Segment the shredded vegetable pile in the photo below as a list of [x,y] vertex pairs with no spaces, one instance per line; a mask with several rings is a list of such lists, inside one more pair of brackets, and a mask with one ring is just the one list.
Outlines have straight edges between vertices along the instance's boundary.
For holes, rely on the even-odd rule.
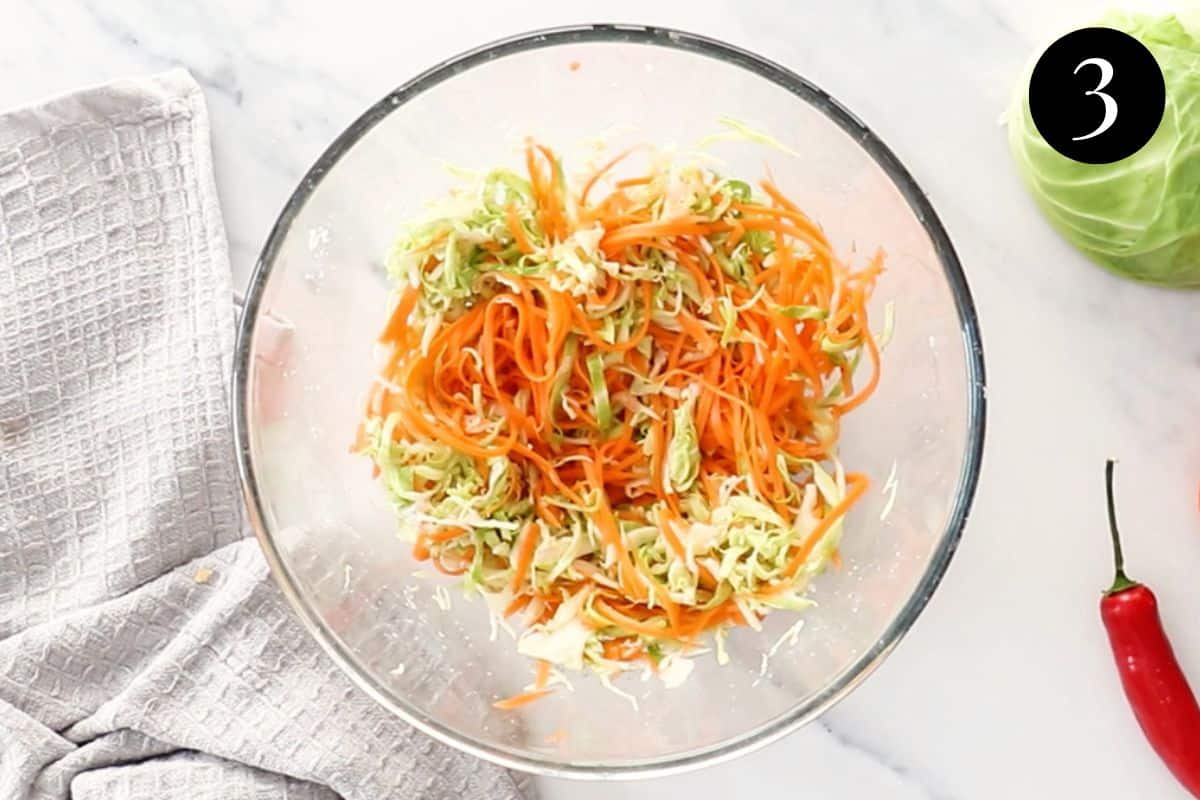
[[[768,179],[756,189],[696,162],[641,148],[623,153],[572,186],[556,153],[533,143],[525,151],[525,174],[498,169],[453,192],[427,220],[409,226],[389,257],[389,270],[398,287],[389,321],[380,337],[383,367],[370,392],[356,447],[373,459],[416,555],[484,595],[494,614],[524,618],[517,650],[541,663],[529,691],[496,704],[507,709],[540,697],[556,670],[590,667],[606,680],[622,670],[649,665],[672,684],[686,676],[699,643],[713,639],[720,662],[729,626],[758,627],[770,609],[804,610],[806,585],[836,556],[844,515],[868,487],[866,476],[845,472],[835,457],[841,418],[869,398],[879,378],[879,352],[868,324],[867,301],[882,267],[882,253],[854,271],[836,257],[819,228]],[[619,180],[610,176],[634,153],[647,154],[648,169]],[[860,381],[855,367],[870,361],[869,377]]]

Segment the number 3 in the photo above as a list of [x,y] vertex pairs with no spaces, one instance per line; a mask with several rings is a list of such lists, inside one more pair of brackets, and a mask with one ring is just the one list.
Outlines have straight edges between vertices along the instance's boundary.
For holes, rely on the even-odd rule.
[[1099,126],[1090,133],[1072,138],[1072,141],[1081,141],[1093,138],[1102,134],[1114,124],[1118,113],[1118,105],[1114,98],[1102,91],[1112,80],[1114,73],[1114,69],[1111,63],[1106,59],[1093,57],[1081,61],[1076,67],[1072,74],[1077,74],[1084,66],[1095,65],[1100,71],[1100,80],[1094,89],[1086,92],[1085,96],[1098,96],[1104,104],[1104,117]]

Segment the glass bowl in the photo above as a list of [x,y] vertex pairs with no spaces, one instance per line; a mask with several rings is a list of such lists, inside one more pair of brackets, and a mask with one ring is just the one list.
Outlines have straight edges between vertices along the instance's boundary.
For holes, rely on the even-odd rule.
[[[750,53],[700,36],[637,26],[597,25],[534,32],[463,54],[409,81],[368,110],[333,143],[302,180],[270,233],[247,294],[234,365],[234,420],[248,513],[276,580],[309,631],[353,681],[384,707],[449,745],[510,767],[557,776],[607,778],[660,774],[722,760],[773,740],[818,716],[865,678],[911,626],[941,578],[960,537],[976,484],[984,430],[984,376],[979,334],[969,290],[947,234],[915,180],[867,127],[828,95],[793,73]],[[364,458],[348,452],[372,372],[372,346],[385,318],[388,288],[380,263],[402,223],[455,183],[446,164],[478,169],[519,162],[519,144],[529,134],[565,152],[567,164],[601,134],[616,148],[635,141],[688,146],[721,129],[718,117],[734,118],[774,136],[793,153],[745,139],[712,144],[729,174],[758,179],[766,171],[819,222],[839,252],[886,250],[888,268],[873,299],[877,327],[886,302],[894,303],[896,323],[877,396],[845,421],[841,459],[874,479],[871,491],[848,519],[839,566],[817,579],[801,635],[763,660],[796,618],[786,611],[768,617],[765,631],[737,630],[729,638],[730,664],[699,656],[691,678],[677,689],[626,675],[616,684],[629,698],[607,691],[593,675],[517,711],[495,710],[493,700],[518,692],[530,681],[530,665],[503,631],[495,635],[482,600],[466,600],[445,577],[425,574],[396,535],[392,513]]]

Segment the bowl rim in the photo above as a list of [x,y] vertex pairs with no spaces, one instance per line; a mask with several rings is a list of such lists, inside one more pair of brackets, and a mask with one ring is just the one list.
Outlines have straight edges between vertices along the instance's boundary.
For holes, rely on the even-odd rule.
[[[402,84],[365,111],[340,134],[307,171],[273,225],[251,275],[239,324],[233,359],[231,406],[237,468],[248,516],[275,581],[307,631],[355,685],[386,709],[442,743],[505,767],[551,777],[585,779],[621,779],[659,777],[719,763],[762,747],[813,721],[855,689],[886,659],[922,612],[940,582],[961,539],[979,480],[986,422],[986,387],[981,335],[974,303],[958,258],[948,234],[923,190],[895,155],[870,128],[832,96],[790,70],[757,54],[712,38],[665,27],[624,24],[581,24],[535,30],[500,39],[451,57]],[[907,601],[872,646],[807,701],[753,729],[715,745],[660,758],[623,764],[603,762],[565,763],[470,739],[405,702],[360,668],[343,644],[305,600],[265,524],[262,501],[255,476],[248,431],[251,354],[264,288],[292,224],[325,175],[363,136],[396,108],[447,79],[499,57],[575,42],[650,45],[685,51],[732,64],[784,88],[819,111],[857,141],[894,184],[930,238],[955,302],[965,354],[968,436],[948,524],[927,567]]]

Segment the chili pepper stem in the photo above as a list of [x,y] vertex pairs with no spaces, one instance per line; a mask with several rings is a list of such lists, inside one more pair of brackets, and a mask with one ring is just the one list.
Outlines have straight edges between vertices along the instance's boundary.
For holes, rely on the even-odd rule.
[[1115,573],[1114,582],[1104,594],[1112,595],[1139,585],[1136,581],[1129,579],[1124,570],[1124,558],[1116,519],[1113,482],[1115,459],[1108,459],[1106,463],[1106,486],[1108,518],[1114,557]]

